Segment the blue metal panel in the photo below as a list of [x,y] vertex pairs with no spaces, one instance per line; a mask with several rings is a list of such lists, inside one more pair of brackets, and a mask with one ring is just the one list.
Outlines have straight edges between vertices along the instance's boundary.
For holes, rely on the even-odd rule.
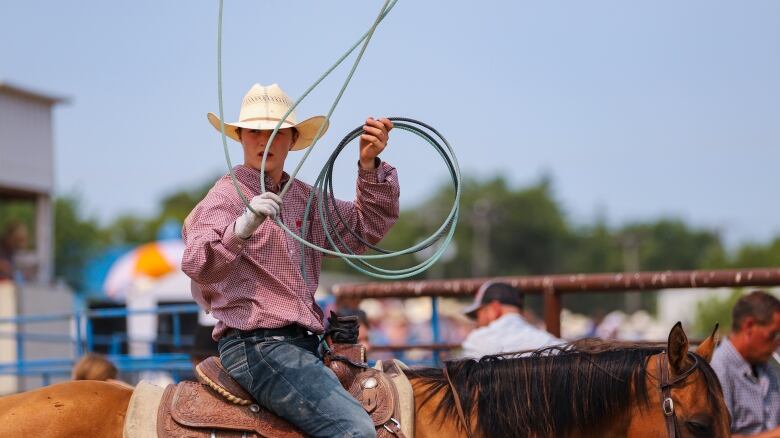
[[440,343],[440,328],[439,319],[438,300],[436,296],[431,297],[432,307],[431,321],[433,342],[436,343]]
[[86,338],[86,348],[89,353],[94,350],[93,332],[93,328],[92,319],[88,317],[85,322],[86,326],[85,330]]
[[[432,333],[433,343],[436,344],[440,343],[440,323],[439,318],[438,299],[435,295],[431,297],[432,306],[431,319]],[[441,361],[441,351],[432,351],[434,363],[437,365],[439,365]]]
[[[109,359],[115,363],[120,372],[131,373],[146,371],[168,371],[177,379],[182,373],[186,374],[193,370],[189,355],[180,353],[156,354],[144,357],[136,357],[119,354],[121,343],[128,338],[125,334],[95,335],[93,331],[93,318],[125,318],[131,314],[171,314],[173,323],[171,338],[175,346],[181,347],[184,341],[192,341],[194,337],[181,334],[181,314],[197,314],[198,306],[194,304],[164,306],[150,309],[132,310],[120,308],[85,310],[77,310],[72,313],[41,315],[26,315],[13,318],[0,318],[0,323],[13,323],[21,328],[16,333],[0,332],[0,338],[13,336],[16,340],[17,361],[8,363],[0,363],[0,375],[41,376],[45,385],[49,384],[53,376],[69,375],[75,362],[72,357],[64,358],[30,359],[25,358],[24,343],[32,342],[70,343],[73,347],[74,357],[78,358],[98,345],[106,345],[109,349]],[[24,333],[21,325],[63,320],[72,320],[76,328],[72,336],[59,333]]]
[[180,334],[181,328],[180,314],[177,313],[172,314],[173,336],[173,345],[177,348],[181,346],[181,338]]

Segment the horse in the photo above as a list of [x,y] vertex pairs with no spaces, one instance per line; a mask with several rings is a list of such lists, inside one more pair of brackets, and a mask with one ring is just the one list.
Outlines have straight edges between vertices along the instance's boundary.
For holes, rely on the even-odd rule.
[[[722,437],[729,436],[729,417],[717,378],[708,364],[715,346],[717,329],[693,352],[689,351],[688,339],[679,323],[671,330],[667,344],[646,344],[583,340],[535,351],[487,356],[477,360],[465,359],[446,362],[444,368],[418,368],[406,370],[415,394],[415,437],[574,437]],[[0,398],[0,437],[25,436],[66,437],[122,437],[124,417],[132,391],[117,384],[94,381],[75,381],[57,384],[28,392]]]
[[463,360],[447,363],[444,369],[419,369],[406,372],[413,384],[417,416],[415,437],[573,437],[730,437],[730,419],[717,377],[709,364],[717,339],[717,325],[710,336],[701,343],[695,353],[689,351],[689,341],[679,322],[671,330],[667,344],[625,343],[587,339],[535,351],[486,356],[478,360]]

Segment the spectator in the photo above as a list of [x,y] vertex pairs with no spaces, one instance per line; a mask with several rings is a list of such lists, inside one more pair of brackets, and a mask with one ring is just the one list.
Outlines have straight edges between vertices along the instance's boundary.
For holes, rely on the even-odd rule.
[[711,364],[719,378],[722,386],[725,402],[731,415],[731,430],[733,436],[780,437],[780,379],[777,373],[768,363],[772,355],[780,345],[780,300],[764,291],[755,291],[738,299],[732,311],[732,332],[715,351]]
[[5,280],[9,280],[14,281],[16,275],[15,258],[16,253],[26,247],[28,243],[28,232],[25,224],[17,221],[13,221],[6,225],[0,243],[0,281]]
[[[389,308],[380,325],[383,340],[382,344],[393,346],[409,345],[413,336],[410,321],[404,312],[404,308],[401,304],[401,307]],[[407,363],[412,362],[412,358],[408,356],[409,350],[401,350],[393,352],[392,357]]]
[[480,287],[471,306],[464,311],[465,315],[476,320],[477,326],[462,343],[463,350],[462,355],[466,357],[479,358],[486,355],[529,350],[533,350],[565,342],[543,330],[537,328],[527,322],[523,316],[523,296],[520,290],[505,283],[487,282]]
[[117,379],[118,370],[114,364],[103,355],[95,353],[87,353],[78,360],[74,366],[72,372],[72,380],[94,380],[105,381],[118,384],[123,386],[132,387],[131,385]]

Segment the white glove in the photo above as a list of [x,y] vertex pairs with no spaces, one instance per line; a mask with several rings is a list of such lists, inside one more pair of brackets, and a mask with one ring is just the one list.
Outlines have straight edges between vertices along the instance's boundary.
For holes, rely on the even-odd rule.
[[248,239],[267,217],[275,218],[280,212],[282,200],[278,195],[270,192],[266,192],[258,196],[255,196],[250,202],[250,207],[260,215],[257,215],[247,208],[243,214],[236,219],[234,226],[234,233],[244,239]]

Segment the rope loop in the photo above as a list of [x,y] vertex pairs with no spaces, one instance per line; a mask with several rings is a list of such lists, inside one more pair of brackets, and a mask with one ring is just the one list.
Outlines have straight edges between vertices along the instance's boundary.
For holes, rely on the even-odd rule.
[[[391,117],[395,128],[410,132],[422,138],[436,150],[445,162],[455,189],[455,197],[451,210],[439,228],[429,237],[415,245],[399,251],[392,251],[375,246],[347,227],[351,235],[364,245],[378,253],[365,255],[355,254],[344,241],[343,237],[333,231],[346,222],[337,209],[331,207],[336,205],[333,190],[333,169],[336,159],[344,148],[362,134],[362,125],[348,133],[335,149],[319,174],[306,205],[300,236],[291,230],[277,217],[276,222],[285,232],[301,244],[301,261],[300,266],[302,277],[306,280],[305,263],[306,248],[342,258],[345,262],[360,272],[380,279],[398,279],[411,277],[425,271],[437,261],[446,250],[453,237],[458,219],[461,190],[461,179],[460,170],[453,149],[443,136],[431,126],[413,119],[401,117]],[[325,117],[328,122],[352,78],[378,25],[395,5],[398,0],[385,0],[383,5],[372,25],[353,46],[349,49],[312,84],[281,118],[267,142],[271,145],[283,122],[314,89],[360,46],[359,51],[346,78]],[[222,29],[224,0],[219,0],[217,55],[217,69],[220,129],[225,158],[234,187],[245,206],[254,213],[259,214],[251,208],[249,201],[240,189],[229,154],[225,132],[222,85]],[[421,251],[433,245],[444,237],[443,243],[426,260],[412,267],[395,270],[386,269],[370,264],[368,260],[385,259]],[[305,240],[309,220],[314,205],[331,249],[320,247]],[[291,186],[302,166],[319,139],[327,123],[323,123],[309,146],[280,193],[280,198],[284,196]],[[265,192],[265,164],[270,148],[266,147],[261,163],[260,192]]]

